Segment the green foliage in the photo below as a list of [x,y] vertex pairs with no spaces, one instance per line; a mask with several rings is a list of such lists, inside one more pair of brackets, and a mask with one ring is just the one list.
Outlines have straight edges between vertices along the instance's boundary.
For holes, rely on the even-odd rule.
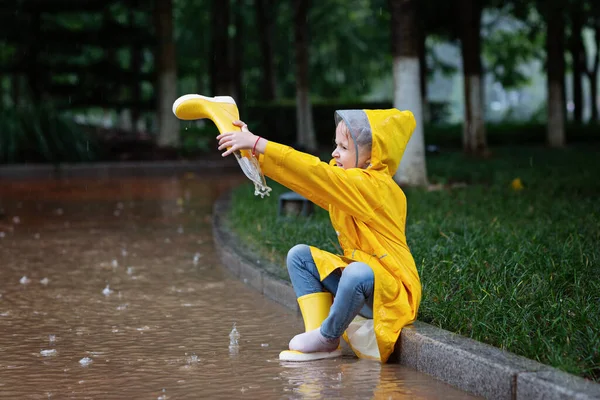
[[215,142],[215,138],[219,133],[217,128],[209,121],[200,125],[189,122],[183,122],[180,132],[181,138],[181,145],[180,154],[183,156],[192,156],[201,153],[207,152]]
[[[421,277],[424,292],[418,319],[588,378],[600,381],[600,335],[595,327],[600,326],[600,280],[594,278],[600,274],[600,204],[597,200],[600,195],[597,161],[598,145],[560,150],[526,147],[496,149],[494,158],[487,160],[470,158],[460,153],[445,153],[428,159],[428,170],[433,183],[466,182],[466,187],[434,191],[406,189],[408,203],[407,238]],[[275,275],[287,280],[284,255],[296,243],[307,243],[336,253],[337,241],[326,212],[320,209],[309,219],[277,219],[277,196],[287,189],[269,181],[273,188],[272,197],[265,199],[255,198],[250,184],[241,186],[235,191],[228,219],[244,246],[251,247],[263,258],[275,263]],[[521,178],[525,189],[516,191],[510,187],[514,178]]]
[[0,163],[45,162],[51,163],[93,161],[97,154],[97,143],[91,136],[72,122],[69,118],[60,114],[50,106],[36,108],[19,108],[5,109],[0,112]]

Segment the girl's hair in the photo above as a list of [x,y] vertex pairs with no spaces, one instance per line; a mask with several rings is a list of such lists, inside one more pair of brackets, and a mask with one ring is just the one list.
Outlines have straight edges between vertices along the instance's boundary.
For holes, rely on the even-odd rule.
[[337,110],[334,115],[336,124],[336,127],[342,120],[344,123],[349,133],[355,144],[356,152],[356,162],[358,163],[359,145],[363,151],[366,150],[371,152],[372,148],[372,134],[370,124],[366,113],[362,110]]

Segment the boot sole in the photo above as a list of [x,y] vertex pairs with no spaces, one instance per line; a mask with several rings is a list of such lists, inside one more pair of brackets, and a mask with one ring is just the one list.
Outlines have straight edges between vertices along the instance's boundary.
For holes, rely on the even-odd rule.
[[182,104],[187,101],[192,100],[203,100],[216,103],[236,104],[233,98],[229,96],[222,96],[210,97],[194,94],[187,94],[189,95],[184,95],[178,98],[173,104],[172,109],[173,113],[177,116],[177,108]]
[[340,357],[342,353],[341,349],[337,349],[331,352],[325,352],[303,353],[298,351],[286,350],[281,352],[279,356],[279,361],[286,361],[301,362],[310,361]]

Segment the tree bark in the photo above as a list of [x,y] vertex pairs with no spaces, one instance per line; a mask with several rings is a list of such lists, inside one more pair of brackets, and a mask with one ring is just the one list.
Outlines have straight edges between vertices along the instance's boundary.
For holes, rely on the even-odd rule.
[[[137,43],[135,43],[130,47],[131,61],[131,69],[134,75],[134,79],[132,79],[131,88],[131,96],[132,102],[131,115],[133,132],[137,133],[140,119],[141,112],[140,102],[141,104],[141,92],[140,75],[142,63],[142,50],[138,47]],[[135,15],[134,10],[140,7],[137,0],[130,5],[129,16],[128,14],[130,28],[135,28]]]
[[484,104],[481,55],[481,18],[483,9],[481,0],[460,0],[458,9],[459,13],[460,33],[461,38],[464,81],[465,117],[463,128],[463,148],[465,152],[478,155],[484,155],[488,152],[484,118]]
[[232,96],[232,80],[230,54],[229,26],[230,22],[230,5],[228,0],[213,0],[212,5],[212,41],[211,76],[211,91],[213,96],[223,95]]
[[417,0],[389,0],[391,15],[391,25],[394,85],[394,107],[400,110],[408,110],[412,112],[416,121],[415,129],[405,151],[398,170],[394,177],[395,181],[402,185],[417,186],[424,186],[428,185],[425,155],[425,146],[423,126],[423,108],[421,78],[421,71],[419,59],[419,36],[417,24]]
[[[598,20],[594,29],[596,46],[592,64],[589,69],[585,64],[585,71],[590,83],[590,98],[591,116],[590,121],[595,122],[599,122],[599,109],[597,89],[598,81],[598,72],[600,64],[600,20]],[[587,56],[585,53],[585,46],[584,48],[584,56],[587,60]]]
[[35,105],[39,105],[42,97],[42,85],[41,72],[38,66],[38,61],[40,50],[39,45],[41,16],[39,12],[35,12],[32,14],[31,25],[27,35],[28,39],[27,48],[27,81],[29,88],[29,93]]
[[294,0],[294,20],[296,67],[296,102],[297,124],[297,145],[304,150],[311,152],[316,150],[316,143],[310,98],[309,83],[309,52],[308,29],[308,12],[310,5],[308,0]]
[[582,123],[583,119],[583,98],[582,79],[584,71],[585,55],[583,50],[582,29],[583,23],[581,14],[582,10],[578,8],[579,4],[572,8],[571,15],[571,35],[569,43],[569,50],[571,54],[572,62],[572,70],[573,100],[574,105],[573,116],[573,120],[577,123]]
[[420,87],[422,99],[423,107],[423,120],[425,123],[430,122],[431,118],[431,113],[427,93],[427,80],[428,72],[426,58],[426,35],[425,30],[421,23],[418,24],[419,56],[420,80]]
[[256,17],[259,36],[259,42],[262,58],[262,72],[261,95],[263,100],[272,101],[276,99],[276,84],[273,51],[273,40],[272,36],[273,22],[273,11],[274,5],[273,0],[256,0]]
[[564,109],[563,105],[564,83],[564,39],[563,30],[564,22],[563,11],[559,5],[559,2],[547,2],[547,33],[546,44],[547,58],[546,63],[547,73],[548,105],[547,140],[550,147],[563,147],[565,143]]
[[156,30],[158,42],[157,57],[158,95],[158,108],[157,112],[159,129],[158,136],[158,145],[161,147],[179,147],[179,122],[172,112],[172,105],[177,97],[177,80],[176,69],[175,44],[173,38],[173,29],[172,0],[160,0],[155,3]]
[[243,38],[244,25],[242,15],[242,0],[235,0],[235,7],[234,14],[235,35],[233,40],[232,65],[232,82],[233,90],[232,95],[236,100],[238,108],[242,114],[244,100],[243,85]]

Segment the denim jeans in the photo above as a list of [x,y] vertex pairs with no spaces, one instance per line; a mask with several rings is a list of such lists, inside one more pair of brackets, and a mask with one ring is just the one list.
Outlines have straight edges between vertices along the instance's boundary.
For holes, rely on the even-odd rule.
[[367,264],[359,262],[351,263],[342,270],[337,269],[321,282],[318,271],[311,254],[309,246],[301,244],[294,246],[287,254],[287,268],[297,297],[319,292],[327,291],[333,293],[334,299],[329,315],[321,325],[321,334],[327,338],[336,338],[340,337],[358,313],[365,318],[372,318],[374,279],[373,271]]

